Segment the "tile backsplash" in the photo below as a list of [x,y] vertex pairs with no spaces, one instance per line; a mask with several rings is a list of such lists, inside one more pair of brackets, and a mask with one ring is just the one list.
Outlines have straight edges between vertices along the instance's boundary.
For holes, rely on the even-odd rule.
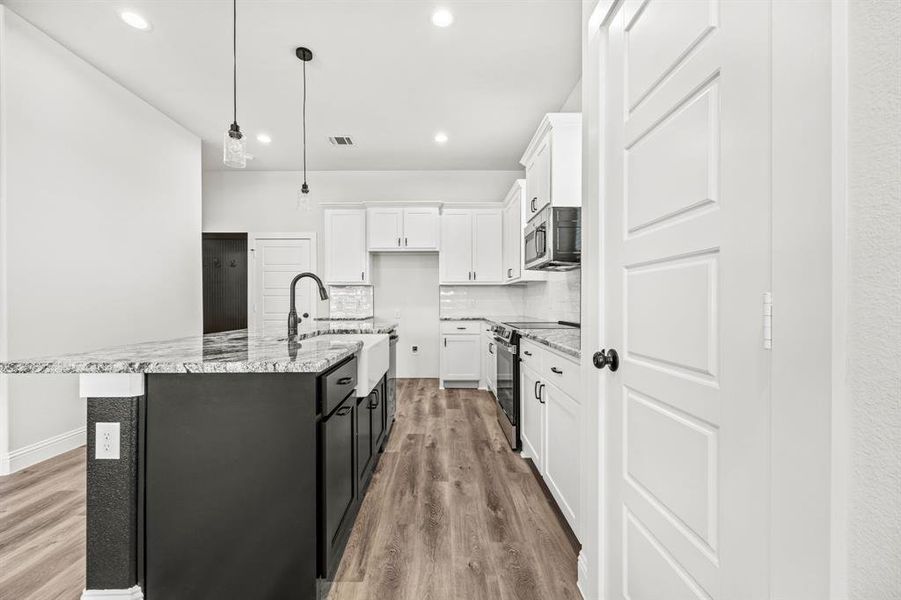
[[333,319],[358,319],[374,317],[373,286],[329,286],[329,317]]
[[520,315],[544,320],[580,322],[581,282],[581,271],[577,269],[572,271],[562,272],[548,272],[546,281],[525,283],[520,285],[500,286],[440,286],[440,302],[439,311],[441,317],[461,317],[495,315]]

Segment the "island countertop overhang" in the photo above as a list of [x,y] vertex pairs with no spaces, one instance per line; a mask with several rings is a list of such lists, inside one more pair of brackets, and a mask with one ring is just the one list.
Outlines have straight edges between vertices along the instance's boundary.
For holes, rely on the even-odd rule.
[[0,374],[81,374],[114,373],[146,374],[161,373],[321,373],[359,351],[363,344],[358,341],[318,340],[317,337],[327,334],[394,333],[398,323],[378,320],[336,320],[311,322],[290,339],[285,335],[270,333],[252,333],[245,330],[238,330],[107,348],[89,352],[30,359],[17,359],[0,362]]

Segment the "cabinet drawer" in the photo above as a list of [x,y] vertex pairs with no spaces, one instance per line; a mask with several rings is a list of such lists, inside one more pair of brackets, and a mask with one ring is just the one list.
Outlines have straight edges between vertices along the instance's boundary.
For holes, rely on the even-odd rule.
[[553,384],[566,394],[570,396],[578,402],[580,395],[580,369],[579,365],[552,352],[545,352],[542,361],[541,378],[544,382]]
[[343,402],[356,386],[357,380],[357,359],[354,357],[320,378],[321,393],[320,400],[320,409],[323,417],[328,415]]
[[524,339],[520,339],[520,350],[519,352],[521,363],[530,367],[537,373],[541,373],[541,361],[545,351],[535,344]]
[[441,323],[440,332],[444,334],[467,334],[465,333],[477,334],[481,333],[482,321],[442,321]]

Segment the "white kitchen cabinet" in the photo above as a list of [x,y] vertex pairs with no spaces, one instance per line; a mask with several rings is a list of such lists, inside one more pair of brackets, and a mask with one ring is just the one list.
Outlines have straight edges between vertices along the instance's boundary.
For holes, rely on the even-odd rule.
[[404,249],[421,251],[428,250],[439,250],[440,242],[439,212],[437,207],[410,207],[403,210],[404,235]]
[[525,208],[529,217],[533,216],[548,204],[557,207],[581,207],[581,113],[550,113],[545,116],[529,144],[520,162],[526,168],[526,191]]
[[540,384],[539,391],[543,401],[545,438],[544,438],[543,477],[562,512],[574,531],[579,531],[578,524],[580,500],[580,406],[573,398],[552,384]]
[[443,388],[446,382],[478,382],[481,378],[481,356],[480,347],[481,335],[477,333],[473,334],[466,333],[462,334],[441,334],[440,360],[441,382]]
[[[579,364],[573,359],[548,349],[530,345],[521,345],[521,351],[526,347],[531,354],[530,359],[520,364],[521,407],[520,430],[523,457],[531,459],[550,490],[561,511],[574,531],[579,532],[580,506],[580,484],[581,408],[577,395],[570,395],[558,386],[567,382],[570,375],[578,378]],[[559,380],[557,370],[565,374]]]
[[365,209],[329,209],[324,212],[325,281],[330,284],[370,284],[369,254],[367,247],[366,214]]
[[437,206],[418,206],[416,207],[371,207],[367,209],[368,227],[368,251],[437,251],[439,247],[439,214]]
[[537,394],[537,388],[539,379],[538,373],[530,368],[520,365],[521,412],[520,423],[521,429],[520,433],[522,445],[522,457],[531,458],[539,472],[543,472],[544,462],[544,449],[545,411],[543,403]]
[[503,283],[508,284],[529,281],[541,281],[546,280],[546,274],[542,271],[526,270],[524,264],[524,239],[523,230],[526,224],[525,198],[526,180],[516,180],[504,200],[503,221]]
[[369,251],[386,250],[396,250],[401,248],[403,239],[403,208],[367,208],[368,234],[368,247]]
[[441,217],[441,251],[439,255],[439,283],[444,284],[495,284],[502,283],[503,244],[502,239],[502,213],[500,209],[446,209]]
[[485,349],[487,356],[484,367],[487,386],[488,390],[493,393],[496,398],[497,392],[497,346],[492,335],[487,336],[485,345]]

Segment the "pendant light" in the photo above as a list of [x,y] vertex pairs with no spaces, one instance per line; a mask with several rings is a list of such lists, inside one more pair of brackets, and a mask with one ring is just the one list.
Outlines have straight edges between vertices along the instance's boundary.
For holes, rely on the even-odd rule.
[[306,176],[307,169],[306,164],[306,90],[307,86],[306,81],[306,63],[313,59],[313,55],[312,51],[305,47],[298,47],[295,51],[297,58],[301,60],[303,65],[303,81],[302,104],[302,142],[303,164],[303,183],[301,187],[301,194],[309,194],[309,187],[307,183]]
[[246,141],[237,122],[237,68],[236,64],[237,60],[236,43],[236,4],[237,0],[233,0],[233,117],[233,121],[228,130],[224,133],[223,156],[223,160],[225,165],[232,168],[245,168],[247,159],[246,154]]

